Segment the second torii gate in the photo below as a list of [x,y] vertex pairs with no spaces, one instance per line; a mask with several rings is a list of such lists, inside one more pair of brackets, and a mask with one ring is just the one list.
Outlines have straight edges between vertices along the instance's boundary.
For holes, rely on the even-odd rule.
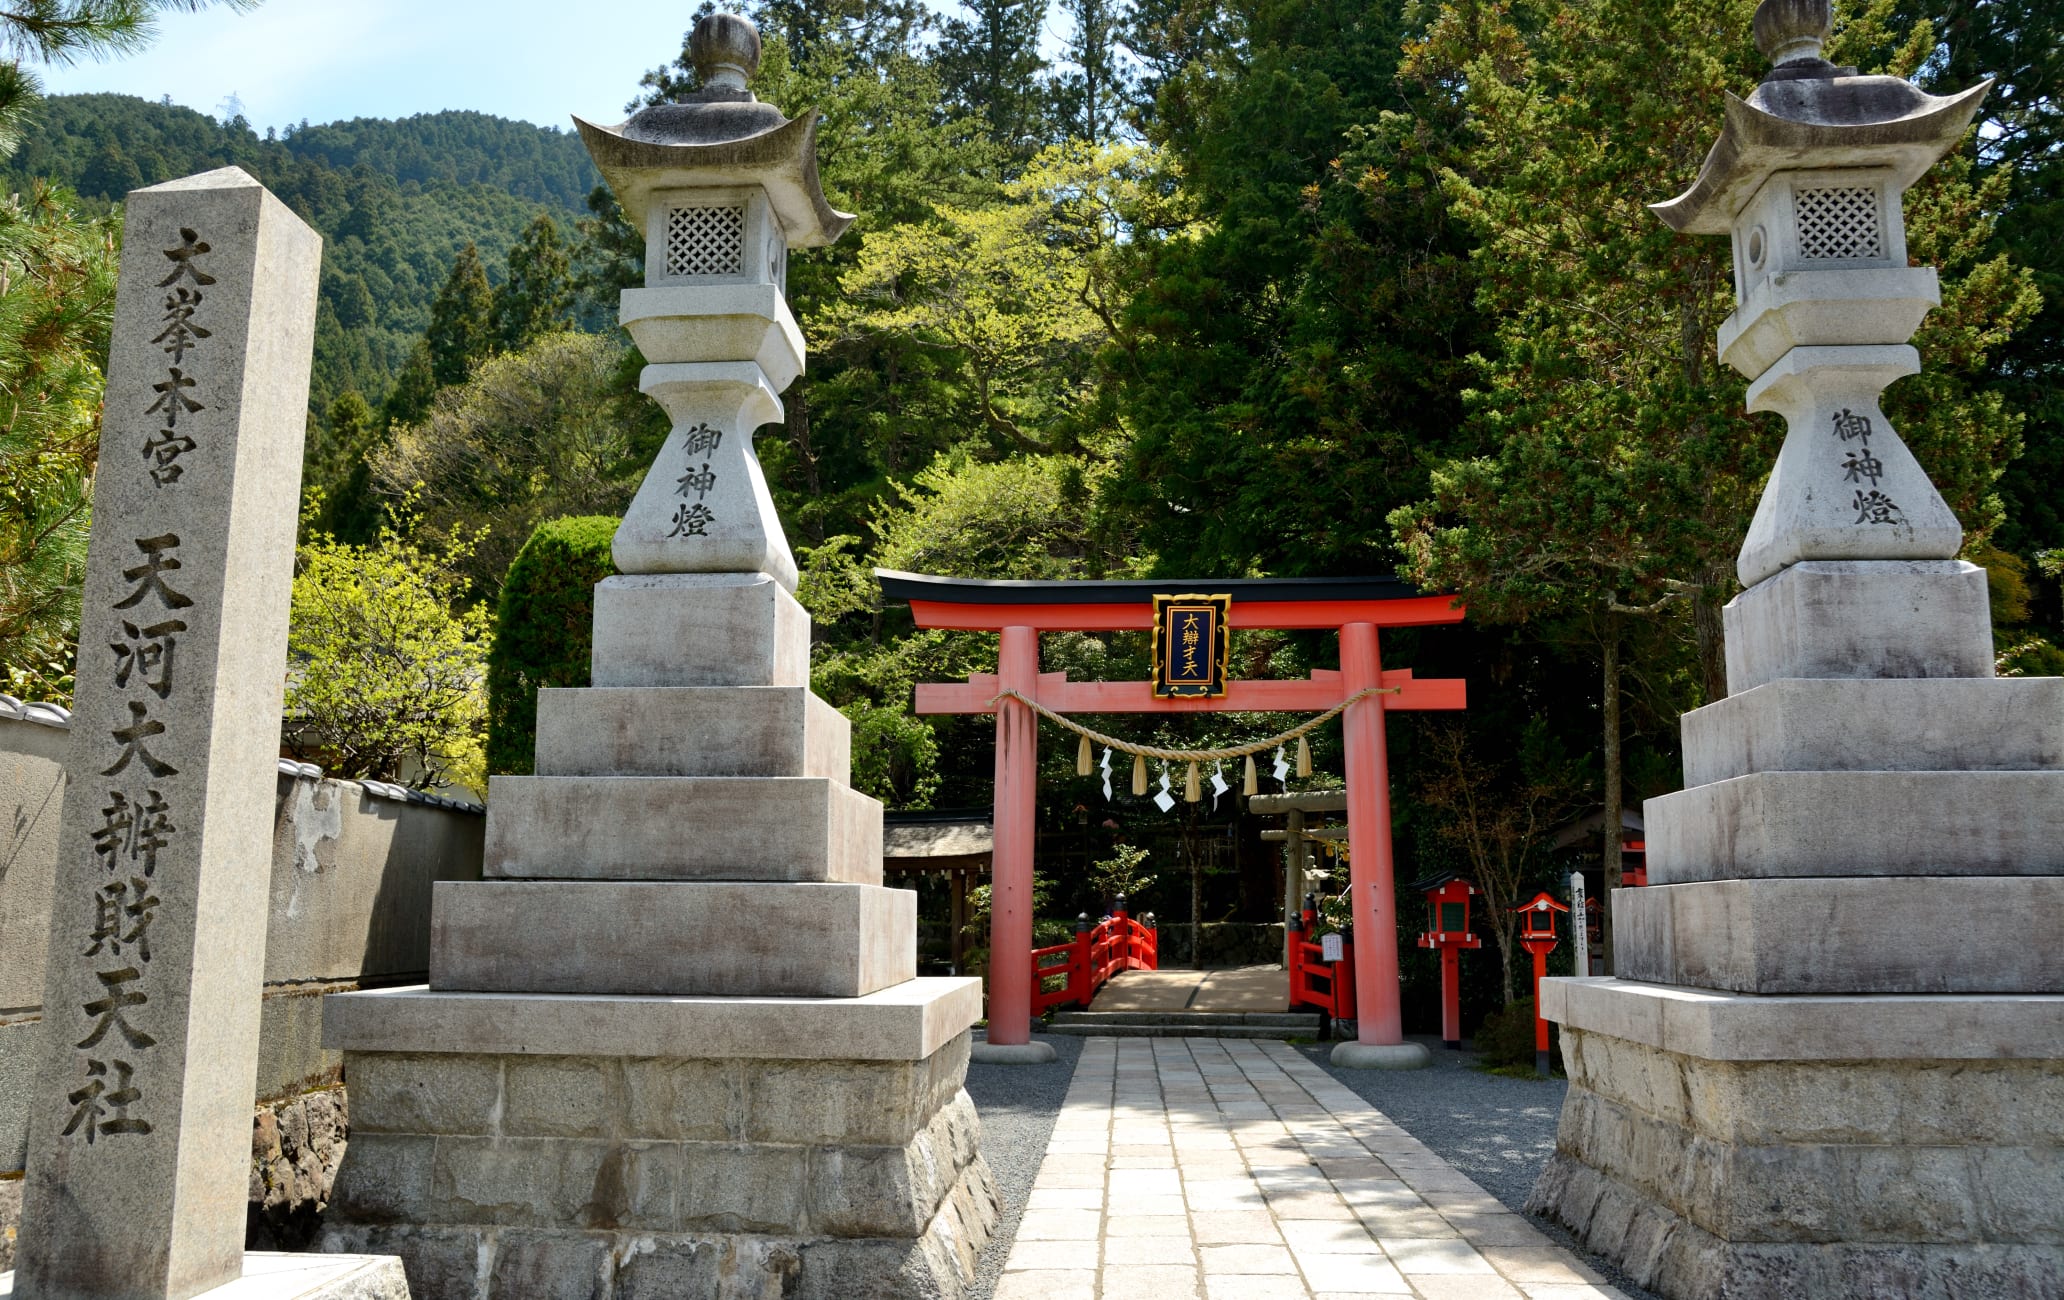
[[[1009,689],[1058,713],[1323,712],[1371,687],[1394,688],[1397,694],[1366,696],[1347,706],[1344,717],[1352,914],[1357,935],[1358,1050],[1342,1054],[1341,1064],[1415,1066],[1428,1059],[1422,1047],[1404,1043],[1400,1010],[1390,803],[1384,716],[1387,710],[1458,710],[1467,703],[1462,679],[1417,680],[1409,670],[1382,670],[1377,629],[1459,623],[1466,611],[1453,597],[1425,594],[1396,578],[1097,581],[983,581],[875,571],[886,599],[908,601],[919,627],[999,632],[999,672],[973,675],[965,682],[917,685],[917,714],[996,713],[997,719],[988,1044],[1007,1047],[1030,1044],[1031,972],[1032,922],[1031,893],[1036,822],[1037,715],[1022,702],[996,697]],[[1316,671],[1308,680],[1231,680],[1220,698],[1157,698],[1151,682],[1070,682],[1064,673],[1039,672],[1039,635],[1044,632],[1152,630],[1154,596],[1182,593],[1229,594],[1229,628],[1339,630],[1341,669]]]

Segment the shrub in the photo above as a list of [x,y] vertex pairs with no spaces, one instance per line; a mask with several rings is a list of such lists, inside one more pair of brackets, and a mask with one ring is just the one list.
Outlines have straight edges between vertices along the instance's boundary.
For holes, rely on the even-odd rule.
[[529,774],[534,767],[537,691],[543,687],[584,687],[589,685],[594,585],[615,572],[610,546],[619,520],[613,517],[585,516],[550,520],[536,527],[511,564],[499,599],[495,643],[487,662],[488,730],[486,757],[490,773]]
[[293,585],[289,648],[292,669],[286,695],[290,746],[297,756],[319,762],[340,778],[394,780],[427,789],[448,781],[477,789],[484,785],[481,672],[488,631],[486,611],[461,609],[469,585],[461,572],[470,552],[467,539],[452,540],[441,554],[423,550],[402,537],[412,519],[405,504],[368,545],[346,544],[320,532],[300,549]]
[[[1472,1044],[1482,1066],[1489,1069],[1532,1072],[1535,1064],[1535,1002],[1530,998],[1518,1000],[1486,1017],[1476,1034]],[[1551,1026],[1551,1069],[1560,1072],[1562,1068],[1558,1037]]]

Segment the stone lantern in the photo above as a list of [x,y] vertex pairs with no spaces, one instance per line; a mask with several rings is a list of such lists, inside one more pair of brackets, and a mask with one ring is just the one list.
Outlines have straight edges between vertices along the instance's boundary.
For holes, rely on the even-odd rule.
[[1721,359],[1749,379],[1748,410],[1783,414],[1789,432],[1738,559],[1738,577],[1750,588],[1800,560],[1950,560],[1962,545],[1960,524],[1878,407],[1879,394],[1896,379],[1919,372],[1919,353],[1907,342],[1940,295],[1934,268],[1908,266],[1901,200],[1903,192],[1958,142],[1990,83],[1947,99],[1926,94],[1898,77],[1860,77],[1819,57],[1833,18],[1828,0],[1772,0],[1757,11],[1754,36],[1775,69],[1746,101],[1729,95],[1723,132],[1690,190],[1652,208],[1673,230],[1731,236],[1738,307],[1718,331]]
[[1471,929],[1471,901],[1478,891],[1468,879],[1455,872],[1441,872],[1413,883],[1412,888],[1425,892],[1427,903],[1427,929],[1418,936],[1418,947],[1438,951],[1441,962],[1442,1025],[1444,1046],[1458,1051],[1461,1046],[1459,959],[1461,951],[1480,949],[1482,940]]
[[721,13],[700,20],[690,41],[702,88],[686,101],[647,107],[618,128],[578,127],[630,220],[647,232],[647,284],[624,292],[621,317],[649,362],[640,384],[672,416],[673,429],[613,540],[619,573],[595,588],[591,687],[539,691],[535,774],[492,777],[481,880],[435,885],[427,987],[332,997],[325,1007],[325,1044],[344,1052],[354,1128],[324,1228],[326,1249],[380,1248],[404,1257],[416,1300],[490,1300],[579,1295],[722,1297],[964,1296],[997,1212],[963,1078],[982,995],[975,978],[916,978],[916,894],[883,886],[881,804],[850,787],[848,721],[809,691],[810,620],[793,595],[798,574],[750,442],[803,367],[803,341],[782,293],[788,249],[832,242],[853,219],[827,206],[815,175],[813,114],[790,120],[746,90],[760,47],[750,22]]
[[1548,1018],[1542,1014],[1540,991],[1546,970],[1546,959],[1559,942],[1556,914],[1569,912],[1570,908],[1543,891],[1532,899],[1510,910],[1520,916],[1519,942],[1532,959],[1532,977],[1535,1005],[1536,1069],[1539,1076],[1546,1077],[1551,1073],[1551,1050]]
[[2051,933],[2064,897],[2064,678],[1995,678],[1986,574],[1957,557],[1962,531],[1877,404],[1884,388],[1921,367],[1909,338],[1939,297],[1935,270],[1908,265],[1900,196],[1965,133],[1988,86],[1945,98],[1820,58],[1832,17],[1827,0],[1763,0],[1753,32],[1774,68],[1746,99],[1728,98],[1723,129],[1690,190],[1653,210],[1678,231],[1731,237],[1739,307],[1718,331],[1721,358],[1747,377],[1749,410],[1782,413],[1789,430],[1738,559],[1744,589],[1724,610],[1729,695],[1682,718],[1685,789],[1645,802],[1648,888],[1617,890],[1613,976],[1541,981],[1542,1012],[1561,1024],[1570,1085],[1556,1148],[1529,1203],[1669,1300],[1787,1296],[2054,1295],[2064,1288],[2057,1208],[2063,1202],[2064,1026],[2064,961]]
[[798,574],[750,440],[755,428],[783,418],[779,395],[803,372],[805,343],[785,299],[787,250],[832,244],[854,219],[829,207],[815,168],[815,112],[790,120],[746,89],[760,62],[760,40],[750,21],[718,13],[697,24],[689,48],[702,87],[689,101],[649,106],[615,129],[575,119],[581,136],[631,224],[645,233],[645,287],[624,290],[619,317],[648,362],[640,388],[666,408],[674,428],[614,537],[614,558],[621,573],[764,573],[793,593]]

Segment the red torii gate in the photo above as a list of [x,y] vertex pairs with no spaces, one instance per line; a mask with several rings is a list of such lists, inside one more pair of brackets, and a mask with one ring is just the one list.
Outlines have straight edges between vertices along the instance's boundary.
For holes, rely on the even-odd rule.
[[[1036,818],[1036,714],[1022,702],[996,697],[1008,688],[1058,713],[1324,712],[1369,687],[1396,688],[1397,695],[1369,695],[1349,705],[1343,716],[1353,919],[1357,937],[1358,1041],[1373,1048],[1402,1045],[1388,768],[1383,715],[1388,710],[1459,710],[1467,703],[1462,679],[1416,680],[1410,671],[1381,669],[1377,629],[1458,623],[1466,612],[1454,597],[1425,594],[1396,578],[1095,581],[986,581],[875,571],[885,598],[908,602],[918,627],[1000,632],[998,673],[973,675],[964,683],[918,684],[917,714],[996,713],[997,719],[988,1043],[1007,1046],[1029,1044],[1031,1014],[1032,881]],[[1070,682],[1064,673],[1039,672],[1039,636],[1042,632],[1152,630],[1155,594],[1230,594],[1229,628],[1339,630],[1341,670],[1319,670],[1306,680],[1228,681],[1225,695],[1213,698],[1156,698],[1151,682]]]

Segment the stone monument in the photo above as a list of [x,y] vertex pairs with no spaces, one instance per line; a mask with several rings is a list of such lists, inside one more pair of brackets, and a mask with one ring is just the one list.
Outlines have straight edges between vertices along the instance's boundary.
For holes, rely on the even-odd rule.
[[783,295],[788,248],[830,244],[853,219],[827,205],[816,178],[813,112],[791,121],[745,88],[759,61],[759,35],[745,19],[720,13],[700,20],[690,42],[702,88],[684,102],[647,107],[617,129],[577,125],[629,219],[647,233],[646,287],[624,291],[621,317],[649,362],[641,386],[667,409],[674,427],[613,542],[621,571],[596,589],[591,687],[540,693],[535,776],[492,778],[484,881],[436,886],[429,987],[329,998],[326,1041],[344,1050],[354,1129],[325,1228],[324,1247],[400,1253],[419,1296],[815,1297],[824,1300],[962,1296],[996,1214],[964,1079],[979,981],[915,978],[915,894],[882,886],[881,805],[849,788],[849,724],[809,691],[809,618],[792,596],[797,574],[750,441],[803,367],[803,342]]
[[1920,367],[1909,337],[1939,297],[1934,269],[1907,265],[1900,195],[1962,137],[1987,86],[1944,99],[1819,58],[1832,17],[1827,0],[1765,0],[1754,16],[1756,42],[1776,67],[1746,101],[1729,97],[1724,128],[1691,190],[1654,210],[1681,232],[1732,235],[1738,307],[1718,332],[1722,360],[1749,377],[1748,409],[1783,413],[1789,431],[1739,559],[1743,592],[1724,610],[1729,696],[1683,718],[1686,790],[1646,802],[1649,887],[1616,891],[1618,977],[1545,981],[1543,1011],[1562,1025],[1571,1085],[1552,1157],[1531,1204],[1667,1297],[2057,1296],[2064,1288],[2064,967],[2055,932],[2064,896],[2064,679],[1995,679],[1985,573],[1958,559],[1960,527],[1877,405],[1883,388]]
[[273,808],[296,526],[321,239],[249,175],[230,167],[128,195],[84,592],[68,786],[59,834],[43,1012],[47,1044],[32,1103],[17,1272],[0,1280],[0,1295],[179,1300],[231,1284],[256,1294],[405,1296],[395,1261],[296,1261],[243,1254],[269,896]]

